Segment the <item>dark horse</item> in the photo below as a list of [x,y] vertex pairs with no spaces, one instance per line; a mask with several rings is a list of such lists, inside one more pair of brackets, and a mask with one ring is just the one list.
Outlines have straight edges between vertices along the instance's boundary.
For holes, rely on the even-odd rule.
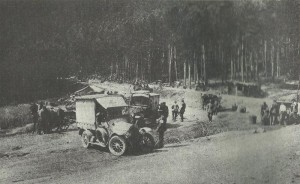
[[49,129],[52,130],[54,128],[56,128],[56,131],[61,131],[64,124],[65,112],[60,108],[54,108],[53,107],[49,108],[50,115],[49,118]]

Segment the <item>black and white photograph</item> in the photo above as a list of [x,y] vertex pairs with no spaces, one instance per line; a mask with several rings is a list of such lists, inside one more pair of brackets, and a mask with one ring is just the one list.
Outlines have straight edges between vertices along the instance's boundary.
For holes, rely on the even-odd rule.
[[0,184],[35,184],[226,184],[300,184],[300,4],[300,0],[0,0]]

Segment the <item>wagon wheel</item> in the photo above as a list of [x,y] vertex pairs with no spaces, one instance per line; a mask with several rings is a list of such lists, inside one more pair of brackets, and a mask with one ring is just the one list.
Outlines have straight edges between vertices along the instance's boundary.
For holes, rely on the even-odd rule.
[[120,156],[124,154],[127,149],[127,145],[125,139],[119,136],[113,136],[109,141],[109,149],[111,153],[117,156]]

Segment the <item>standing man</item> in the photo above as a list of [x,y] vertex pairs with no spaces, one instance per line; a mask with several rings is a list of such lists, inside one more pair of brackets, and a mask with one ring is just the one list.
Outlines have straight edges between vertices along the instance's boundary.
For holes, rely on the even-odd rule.
[[184,103],[184,99],[182,99],[182,104],[180,110],[181,123],[182,121],[183,123],[183,118],[184,120],[183,116],[185,112],[186,106],[185,101]]
[[207,105],[207,109],[209,122],[210,124],[212,121],[213,111],[213,107],[212,102],[210,99],[209,102]]
[[38,112],[38,105],[36,103],[32,103],[30,107],[31,115],[32,115],[32,119],[34,124],[32,133],[37,132],[38,126],[37,128],[38,124],[38,115],[39,117]]
[[213,105],[213,114],[216,115],[217,115],[219,108],[218,109],[219,105],[217,100],[216,99]]
[[274,100],[272,105],[270,109],[270,125],[274,125],[277,121],[279,110],[278,105],[276,101],[277,100]]
[[160,118],[158,120],[158,125],[157,129],[156,129],[159,134],[159,139],[155,146],[157,148],[162,148],[164,145],[164,133],[167,129],[166,124],[169,112],[168,113],[168,108],[165,103],[164,101],[163,103],[161,103],[158,111],[159,111]]
[[263,102],[263,104],[261,106],[261,117],[263,117],[265,112],[268,107],[269,106],[265,103],[267,102]]
[[179,109],[179,105],[178,107],[177,101],[174,101],[174,104],[172,106],[172,117],[173,121],[176,121]]
[[282,124],[286,125],[285,119],[287,114],[287,108],[286,107],[282,102],[279,108],[279,115],[280,113],[279,120],[280,124]]
[[292,115],[295,116],[298,112],[298,106],[296,102],[297,101],[293,99],[292,102],[291,109],[292,107],[291,112],[292,110]]

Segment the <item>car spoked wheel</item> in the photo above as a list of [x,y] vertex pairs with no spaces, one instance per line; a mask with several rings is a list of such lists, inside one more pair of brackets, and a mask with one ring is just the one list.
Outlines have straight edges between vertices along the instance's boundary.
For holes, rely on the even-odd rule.
[[120,156],[124,154],[127,148],[127,145],[125,141],[122,137],[116,136],[114,136],[110,139],[109,144],[109,149],[111,153],[117,156]]
[[154,139],[151,135],[146,133],[147,134],[143,134],[141,139],[140,142],[140,147],[142,152],[144,153],[148,153],[153,151],[154,147],[155,144]]

